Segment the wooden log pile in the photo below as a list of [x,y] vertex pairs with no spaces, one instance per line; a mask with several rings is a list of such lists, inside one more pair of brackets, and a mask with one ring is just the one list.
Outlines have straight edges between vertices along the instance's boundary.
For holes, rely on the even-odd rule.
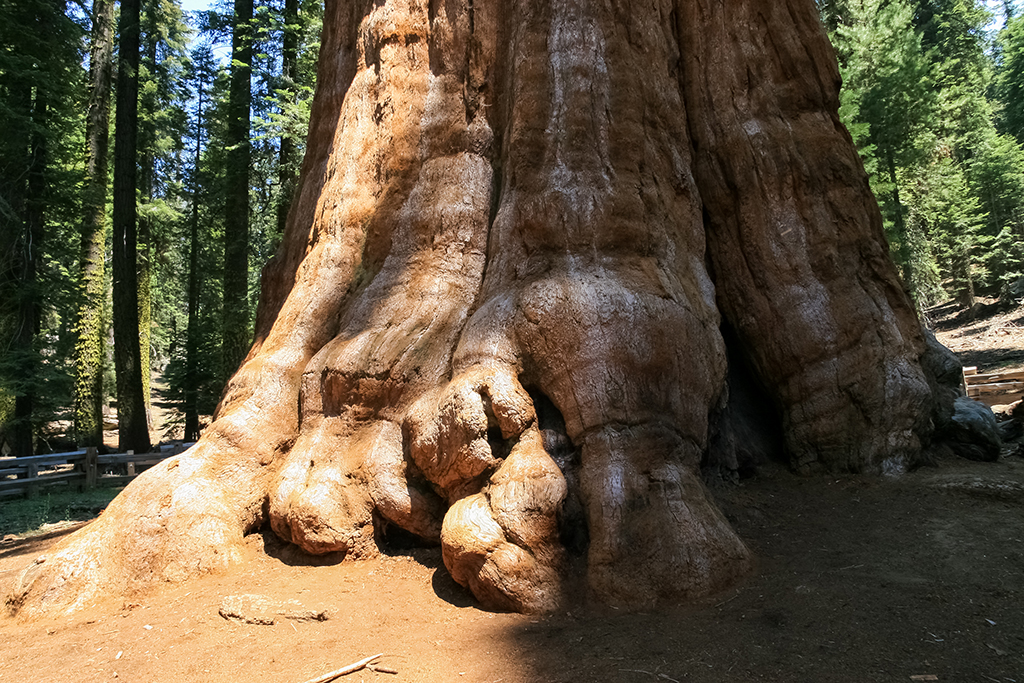
[[979,374],[976,367],[964,367],[964,384],[968,396],[989,405],[1004,404],[1010,404],[1020,400],[1024,395],[1024,370],[1017,370],[998,373],[991,373]]

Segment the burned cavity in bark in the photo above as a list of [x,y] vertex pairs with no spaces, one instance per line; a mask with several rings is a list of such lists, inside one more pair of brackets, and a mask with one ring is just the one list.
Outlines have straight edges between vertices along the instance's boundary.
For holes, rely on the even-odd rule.
[[[520,0],[504,3],[328,0],[306,158],[280,250],[264,272],[254,347],[226,388],[214,422],[194,448],[137,478],[104,514],[24,575],[9,604],[27,615],[80,609],[102,594],[136,594],[161,581],[180,581],[244,561],[244,533],[268,523],[278,537],[310,553],[372,558],[395,528],[441,546],[445,566],[486,608],[547,611],[567,600],[572,564],[582,563],[588,595],[608,605],[638,607],[696,599],[730,586],[752,570],[752,556],[716,507],[700,478],[702,459],[733,472],[747,468],[742,430],[760,425],[742,406],[761,403],[777,408],[786,453],[795,468],[875,472],[906,468],[931,436],[934,402],[920,326],[887,254],[880,217],[856,150],[837,117],[839,72],[813,0],[731,3]],[[772,425],[760,432],[769,452],[778,449]],[[731,358],[738,348],[755,382]],[[721,333],[723,319],[735,334],[735,344]]]
[[581,453],[568,436],[565,421],[561,413],[550,399],[534,387],[524,385],[533,403],[544,449],[558,467],[566,481],[567,493],[564,501],[558,513],[559,540],[572,557],[581,557],[585,555],[589,544],[589,536],[585,511],[580,496],[580,479]]
[[760,380],[743,350],[739,338],[727,322],[723,322],[721,330],[726,345],[728,366],[725,405],[712,416],[710,445],[702,463],[702,473],[707,483],[732,482],[756,476],[758,469],[769,462],[788,464],[782,427],[782,417],[769,392]]

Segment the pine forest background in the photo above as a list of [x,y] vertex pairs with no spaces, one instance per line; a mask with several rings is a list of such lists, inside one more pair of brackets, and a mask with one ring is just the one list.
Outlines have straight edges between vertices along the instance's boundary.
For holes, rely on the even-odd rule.
[[[0,224],[0,443],[4,455],[24,455],[104,443],[104,429],[116,426],[119,449],[147,450],[151,439],[196,438],[250,343],[261,269],[277,248],[297,178],[315,83],[323,0],[220,0],[205,11],[185,12],[178,0],[0,0]],[[840,114],[858,148],[881,208],[892,254],[926,323],[926,308],[952,299],[969,312],[982,295],[1007,307],[1020,306],[1024,282],[1024,8],[1008,0],[989,7],[975,0],[819,0],[821,15],[837,53],[844,81]],[[155,394],[174,419],[154,425],[152,409]]]

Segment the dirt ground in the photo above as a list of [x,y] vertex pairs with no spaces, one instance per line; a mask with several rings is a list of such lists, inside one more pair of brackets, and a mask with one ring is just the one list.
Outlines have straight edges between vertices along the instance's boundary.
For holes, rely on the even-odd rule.
[[[927,315],[939,341],[952,350],[960,359],[964,366],[977,366],[980,372],[1004,371],[1024,366],[1024,307],[971,318],[968,312],[951,303],[928,310]],[[994,307],[995,300],[981,299],[981,307]]]
[[[535,617],[484,612],[446,575],[436,549],[395,550],[375,561],[310,564],[268,537],[252,535],[252,560],[235,573],[164,588],[131,604],[108,602],[69,619],[25,623],[0,618],[0,681],[45,680],[53,683],[121,680],[135,682],[199,681],[215,683],[244,680],[300,683],[382,651],[381,664],[399,672],[395,675],[364,670],[344,677],[342,681],[606,682],[716,681],[908,681],[912,680],[1024,682],[1024,459],[1011,457],[992,465],[953,460],[897,478],[837,477],[801,478],[772,466],[755,478],[714,491],[725,511],[760,559],[758,571],[740,586],[701,605],[634,614],[579,605],[554,615]],[[226,595],[259,594],[276,601],[296,600],[312,610],[329,610],[329,620],[304,622],[280,618],[272,625],[240,624],[221,617],[217,611]],[[0,551],[0,590],[6,591],[24,566],[56,540],[47,539]]]
[[[757,572],[733,590],[697,605],[634,614],[578,603],[547,617],[489,613],[475,607],[471,596],[449,579],[437,549],[391,549],[379,560],[355,563],[300,556],[268,534],[250,536],[251,559],[233,573],[159,589],[131,603],[109,601],[68,619],[24,623],[0,617],[0,682],[31,680],[84,683],[104,681],[225,683],[238,681],[302,683],[373,654],[384,653],[379,663],[398,674],[358,671],[339,681],[624,683],[781,681],[808,682],[946,681],[1024,683],[1024,458],[1009,456],[992,465],[953,459],[897,478],[849,476],[801,478],[773,464],[755,478],[716,488],[713,495],[759,559]],[[929,312],[940,340],[982,371],[1024,364],[1024,310],[972,322],[938,309]],[[301,621],[278,617],[272,625],[239,624],[218,614],[225,597],[257,593],[282,606],[291,599],[330,616],[326,621]],[[0,548],[0,594],[6,594],[24,567],[60,539],[50,536]]]

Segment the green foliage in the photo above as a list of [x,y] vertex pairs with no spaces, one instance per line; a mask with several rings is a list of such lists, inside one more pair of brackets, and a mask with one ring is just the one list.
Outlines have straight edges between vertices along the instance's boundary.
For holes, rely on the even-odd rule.
[[2,428],[10,420],[13,415],[14,407],[14,395],[0,386],[0,433],[2,433]]
[[[181,196],[186,205],[173,235],[174,243],[167,251],[167,281],[160,291],[176,304],[170,322],[168,358],[164,376],[169,388],[167,398],[184,411],[187,393],[198,392],[200,408],[211,413],[221,391],[222,372],[220,365],[220,267],[223,211],[223,146],[209,141],[223,140],[223,115],[218,110],[226,96],[227,72],[214,58],[211,45],[204,42],[192,47],[185,82],[188,92],[187,122],[181,170]],[[189,292],[189,278],[195,276],[195,300]],[[191,259],[193,247],[196,251],[194,273]],[[193,226],[196,231],[196,241],[192,240]],[[188,344],[190,335],[195,344]]]
[[19,498],[0,501],[0,537],[10,534],[29,537],[47,531],[43,526],[60,522],[86,521],[95,518],[124,487],[103,487],[83,492],[79,492],[70,487],[44,489],[35,499]]
[[178,2],[169,0],[153,0],[143,5],[143,53],[140,68],[140,153],[144,160],[141,171],[147,176],[140,181],[142,191],[138,210],[141,223],[147,226],[147,243],[139,249],[145,248],[149,277],[158,285],[149,289],[148,354],[154,369],[159,371],[169,359],[170,348],[184,302],[180,273],[180,257],[175,251],[179,242],[187,204],[181,173],[188,119],[186,104],[188,96],[187,79],[190,67],[189,44],[194,33],[186,22]]
[[1002,59],[997,78],[997,91],[1003,107],[1002,124],[1003,131],[1015,137],[1019,143],[1024,144],[1024,15],[1010,18],[999,36],[999,45]]
[[1015,21],[1004,31],[1001,45],[1004,63],[996,79],[994,56],[986,30],[992,16],[977,0],[858,0],[845,3],[821,3],[824,21],[837,24],[833,35],[844,79],[840,114],[857,144],[879,201],[895,258],[903,269],[905,284],[919,301],[928,302],[948,292],[970,306],[976,286],[995,292],[1022,270],[1020,238],[1024,231],[1024,151],[1011,137],[997,133],[995,122],[998,111],[1010,112],[1008,69]]
[[908,203],[933,249],[939,272],[947,289],[966,305],[972,306],[976,284],[984,280],[986,273],[981,261],[982,252],[992,241],[982,233],[986,217],[976,196],[972,194],[961,165],[955,162],[949,150],[940,149],[933,160],[917,169],[917,176],[910,185]]
[[[198,182],[198,291],[195,371],[189,375],[187,359],[187,327],[179,317],[166,374],[173,399],[184,403],[187,388],[196,388],[201,411],[211,410],[217,401],[227,369],[223,368],[215,351],[221,338],[220,303],[222,284],[220,277],[224,224],[227,162],[231,146],[228,142],[228,65],[213,61],[211,47],[219,42],[223,46],[230,37],[230,12],[226,6],[219,12],[205,13],[196,18],[201,46],[192,54],[191,87],[187,148],[193,149],[199,134],[204,142],[198,158],[191,156],[183,183],[189,195]],[[276,211],[282,199],[279,147],[284,136],[294,139],[296,150],[291,163],[297,167],[303,151],[314,81],[323,4],[316,0],[302,0],[297,22],[286,27],[281,6],[265,4],[257,6],[249,29],[255,38],[253,53],[253,129],[250,135],[249,200],[250,211],[249,260],[255,266],[249,269],[248,295],[249,319],[254,318],[261,267],[276,249],[280,238]],[[283,33],[286,29],[297,36],[298,70],[289,80],[281,75]],[[200,86],[205,94],[201,129],[197,129],[197,101]],[[176,252],[186,261],[190,250],[183,231]],[[188,273],[187,262],[178,260],[179,284],[184,285],[182,274]],[[186,288],[175,285],[183,297]],[[182,221],[182,226],[191,222],[190,215]]]
[[886,231],[893,246],[893,255],[903,271],[905,281],[912,292],[919,293],[928,279],[923,274],[932,271],[928,250],[915,245],[904,203],[901,198],[903,171],[920,163],[928,156],[936,114],[935,71],[923,48],[920,35],[913,30],[913,8],[904,0],[862,0],[849,5],[849,23],[839,26],[834,36],[844,79],[841,115],[858,145],[874,191],[880,202]]
[[15,398],[16,416],[6,424],[8,435],[18,433],[21,452],[47,445],[49,425],[65,415],[70,386],[68,355],[73,338],[71,328],[76,292],[72,273],[65,268],[76,261],[75,229],[78,212],[82,135],[84,17],[71,14],[66,3],[53,0],[0,1],[0,113],[6,132],[0,139],[0,329],[4,332],[0,349],[0,391]]
[[817,4],[821,15],[822,21],[826,28],[830,33],[835,31],[839,26],[848,22],[849,12],[847,0],[817,0]]
[[[263,70],[271,77],[263,79],[255,100],[256,115],[253,122],[254,158],[254,191],[251,198],[253,224],[251,244],[255,263],[265,263],[277,249],[281,237],[278,219],[278,208],[291,202],[291,189],[279,181],[283,175],[297,177],[304,151],[315,84],[323,10],[322,0],[300,0],[297,22],[286,26],[279,11],[269,16],[258,12],[257,19],[269,19],[272,30],[259,32],[270,40],[258,46],[261,57],[274,64],[283,60],[282,47],[285,30],[291,34],[296,44],[296,69],[294,74],[288,75],[270,70]],[[283,159],[278,154],[282,141],[287,138],[294,148],[285,169],[280,168]],[[258,295],[259,269],[253,269],[250,284],[250,300],[255,301]]]
[[[291,78],[280,75],[267,79],[255,124],[258,140],[274,140],[286,135],[303,143],[307,132],[316,74],[316,67],[319,54],[319,34],[322,27],[322,2],[318,0],[304,0],[301,5],[298,23],[288,26],[281,24],[279,15],[274,15],[271,20],[276,33],[287,30],[295,33],[298,40],[298,72]],[[276,61],[281,58],[280,49],[269,46],[263,46],[268,51],[260,54],[263,59]]]
[[1000,289],[1024,275],[1024,148],[1011,136],[999,134],[990,127],[979,140],[968,168],[968,180],[986,218],[983,233],[989,238],[988,247],[980,256],[984,263],[987,276],[985,284],[994,289]]
[[928,153],[923,139],[934,123],[936,102],[933,87],[935,72],[922,46],[921,38],[913,29],[913,10],[906,0],[863,0],[851,6],[850,23],[838,27],[835,41],[840,57],[845,88],[858,103],[858,120],[870,128],[864,140],[875,146],[880,159],[892,158],[901,168],[916,162]]
[[919,0],[916,20],[922,33],[923,44],[932,54],[937,76],[936,85],[940,114],[936,124],[937,137],[953,145],[953,152],[960,162],[968,161],[980,139],[992,129],[993,107],[987,96],[993,76],[992,62],[986,52],[989,43],[985,28],[993,17],[982,5],[974,0]]
[[187,329],[183,328],[175,335],[170,350],[170,358],[164,372],[164,378],[168,386],[166,398],[183,412],[186,399],[186,392],[190,390],[196,393],[198,415],[209,415],[213,413],[219,400],[223,386],[222,373],[220,367],[220,339],[217,329],[219,317],[208,313],[216,310],[217,296],[207,293],[200,304],[205,313],[199,320],[200,331],[195,355],[196,371],[189,374],[186,339]]
[[[71,366],[76,323],[82,298],[78,268],[84,170],[84,111],[87,100],[84,51],[90,25],[89,6],[54,0],[0,0],[0,109],[8,134],[0,138],[0,334],[0,430],[13,414],[14,397],[32,395],[32,426],[43,448],[71,407]],[[201,411],[211,411],[218,398],[225,373],[220,363],[225,177],[227,157],[227,68],[210,49],[231,36],[231,7],[220,1],[214,10],[184,17],[178,0],[149,0],[142,5],[139,117],[139,202],[142,305],[151,304],[150,342],[154,371],[166,370],[173,398],[182,399],[186,388],[198,390]],[[322,9],[321,0],[288,1],[298,11],[286,26],[284,0],[258,4],[249,29],[254,37],[252,72],[254,126],[249,138],[253,151],[248,191],[252,224],[248,249],[251,263],[247,305],[253,318],[261,268],[280,242],[280,216],[291,194],[285,179],[295,176],[302,156],[315,77]],[[44,193],[33,201],[43,208],[43,240],[26,239],[27,175],[32,137],[45,140]],[[188,301],[192,215],[198,228],[196,300]],[[195,310],[194,370],[183,375],[190,304]],[[288,35],[296,66],[283,74],[284,37]],[[197,80],[205,84],[202,125],[197,120]],[[25,278],[25,243],[34,244],[31,277]],[[206,45],[199,66],[193,62],[195,45]],[[31,332],[28,342],[13,342],[27,325]],[[109,358],[105,358],[105,386],[112,387]],[[289,154],[281,153],[282,140],[288,140]],[[37,302],[33,309],[22,308],[22,302]]]

